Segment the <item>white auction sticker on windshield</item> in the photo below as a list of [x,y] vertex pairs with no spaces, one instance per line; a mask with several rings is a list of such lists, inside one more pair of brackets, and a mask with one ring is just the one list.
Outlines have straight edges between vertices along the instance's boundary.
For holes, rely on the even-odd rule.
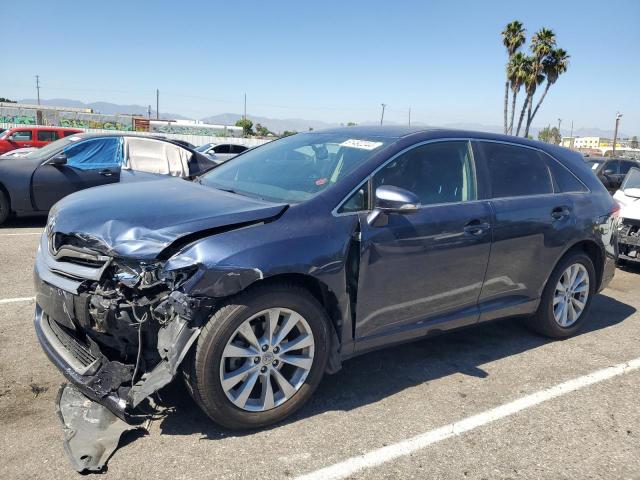
[[350,139],[341,143],[340,146],[360,149],[367,150],[372,150],[379,147],[379,146],[383,145],[383,142],[378,142],[363,140],[354,139]]

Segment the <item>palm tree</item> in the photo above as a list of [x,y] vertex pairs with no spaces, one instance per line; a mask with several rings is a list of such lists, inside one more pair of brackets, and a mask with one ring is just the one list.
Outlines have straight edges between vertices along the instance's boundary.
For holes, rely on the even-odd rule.
[[[501,33],[503,44],[507,50],[508,56],[508,65],[515,53],[525,42],[525,30],[522,23],[516,20],[509,23]],[[508,78],[505,84],[504,111],[504,133],[507,133],[508,101],[510,82]]]
[[546,56],[550,54],[556,43],[555,33],[550,29],[542,28],[534,34],[531,40],[531,50],[540,64]]
[[516,105],[517,95],[523,84],[524,80],[526,77],[526,68],[527,56],[521,52],[517,52],[511,59],[507,67],[507,77],[510,83],[512,94],[512,102],[510,119],[508,128],[506,133],[513,134],[513,127]]
[[[544,81],[544,77],[535,57],[527,56],[523,66],[523,84],[525,88],[526,96],[525,101],[522,107],[516,134],[519,135],[525,113],[528,109],[530,115],[532,99],[538,86]],[[529,132],[525,132],[525,138]]]
[[560,75],[564,74],[567,70],[570,56],[568,54],[563,48],[558,48],[552,50],[543,60],[543,69],[546,76],[546,85],[543,93],[536,105],[531,116],[528,120],[527,132],[538,110],[551,86],[557,81]]
[[530,68],[525,80],[525,89],[527,93],[527,97],[520,117],[522,121],[525,106],[527,109],[527,120],[524,132],[524,137],[528,136],[531,119],[533,97],[537,88],[544,80],[544,59],[550,54],[556,43],[555,34],[551,29],[541,28],[532,37],[530,48],[533,54],[531,58]]

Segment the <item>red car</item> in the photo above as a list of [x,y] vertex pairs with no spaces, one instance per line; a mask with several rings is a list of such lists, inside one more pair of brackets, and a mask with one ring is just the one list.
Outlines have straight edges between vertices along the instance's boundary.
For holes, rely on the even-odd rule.
[[29,126],[11,128],[0,133],[0,155],[6,153],[15,149],[29,147],[40,148],[58,139],[74,134],[83,133],[83,130],[57,127]]

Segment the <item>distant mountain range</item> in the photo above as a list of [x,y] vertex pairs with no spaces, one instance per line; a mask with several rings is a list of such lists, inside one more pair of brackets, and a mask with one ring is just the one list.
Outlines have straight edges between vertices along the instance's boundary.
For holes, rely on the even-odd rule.
[[[90,108],[99,113],[111,115],[118,114],[129,114],[147,116],[149,108],[141,105],[124,105],[107,102],[97,102],[87,103],[70,99],[52,99],[44,100],[40,99],[42,104],[52,106],[75,108]],[[339,126],[341,124],[296,118],[280,119],[249,115],[254,125],[259,123],[275,133],[281,133],[286,130],[293,131],[306,131],[311,128],[315,130]],[[441,127],[457,129],[483,131],[495,133],[502,133],[502,126],[459,122],[437,125]],[[215,124],[234,125],[236,121],[242,118],[242,114],[232,113],[223,113],[200,118],[203,122]],[[595,136],[613,138],[614,130],[605,130],[597,128],[580,128],[573,131],[574,136]],[[160,119],[186,120],[190,118],[174,113],[167,113],[160,111]],[[21,99],[19,103],[37,104],[37,99]],[[570,130],[562,127],[562,136],[570,135]],[[531,133],[536,139],[539,128],[533,127]],[[619,132],[619,138],[626,138],[631,137],[627,133]],[[363,122],[363,124],[377,124],[377,121]],[[156,114],[155,110],[151,109],[152,119]],[[429,125],[417,122],[413,125]]]

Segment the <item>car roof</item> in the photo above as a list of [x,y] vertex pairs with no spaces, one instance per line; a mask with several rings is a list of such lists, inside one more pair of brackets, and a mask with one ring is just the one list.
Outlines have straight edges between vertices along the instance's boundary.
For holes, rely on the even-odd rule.
[[184,145],[180,143],[174,143],[173,139],[169,139],[164,137],[160,137],[143,135],[138,135],[134,133],[130,134],[124,133],[112,133],[80,133],[73,135],[82,139],[101,138],[121,137],[134,138],[144,138],[157,141],[171,143],[176,144],[186,149],[191,150],[191,148]]
[[411,136],[416,137],[421,140],[427,140],[443,138],[466,138],[498,141],[519,144],[545,150],[556,146],[539,141],[521,137],[488,132],[457,129],[421,126],[377,125],[341,127],[308,132],[304,133],[331,134],[347,134],[355,136],[376,137],[394,139],[398,139]]
[[4,131],[14,130],[33,129],[38,130],[42,129],[51,130],[59,130],[70,131],[83,132],[83,130],[77,128],[69,127],[50,126],[36,125],[26,125],[16,126],[7,129]]

